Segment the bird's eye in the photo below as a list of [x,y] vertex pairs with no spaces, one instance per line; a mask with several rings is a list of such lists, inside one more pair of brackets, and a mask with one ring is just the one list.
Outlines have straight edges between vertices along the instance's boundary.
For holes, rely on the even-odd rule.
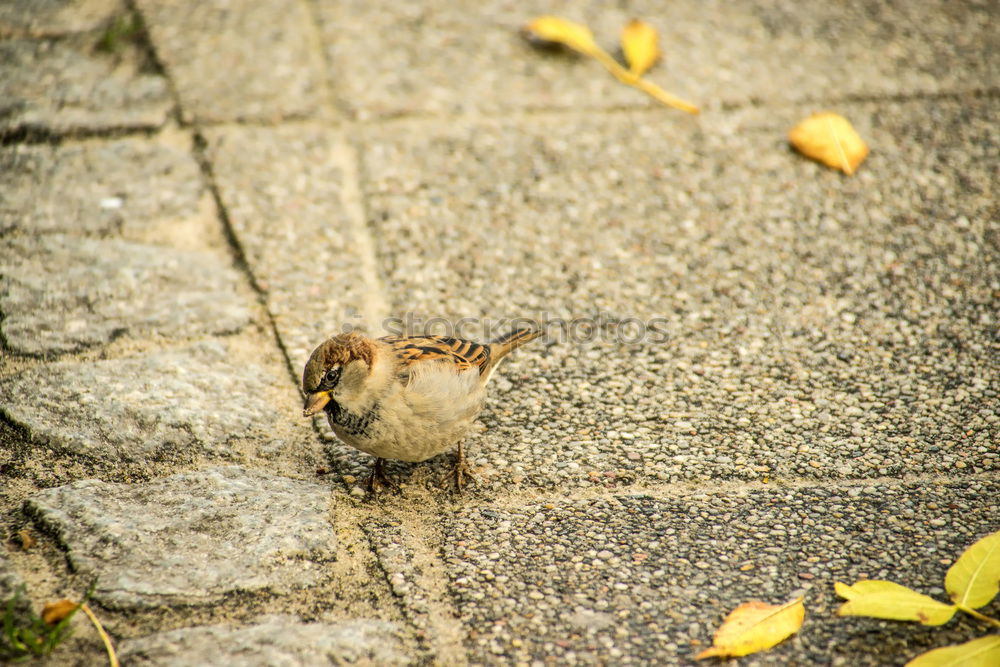
[[339,379],[341,371],[340,367],[334,367],[327,371],[324,377],[324,383],[328,385],[332,385],[336,384]]

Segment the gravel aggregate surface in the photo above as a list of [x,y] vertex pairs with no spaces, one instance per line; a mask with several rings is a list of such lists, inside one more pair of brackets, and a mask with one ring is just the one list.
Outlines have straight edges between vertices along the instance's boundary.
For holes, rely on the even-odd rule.
[[931,93],[996,85],[1000,62],[1000,38],[991,27],[991,4],[976,1],[882,2],[863,0],[839,3],[743,2],[688,0],[666,4],[653,1],[584,4],[495,0],[484,3],[438,1],[400,6],[389,1],[317,2],[324,49],[331,64],[330,83],[339,105],[361,120],[413,114],[507,113],[525,109],[612,109],[655,105],[646,96],[617,82],[596,62],[578,55],[538,51],[519,36],[519,29],[536,16],[554,14],[589,25],[599,45],[614,53],[623,24],[639,16],[660,31],[664,62],[647,77],[672,93],[711,110],[745,103],[768,104],[835,97]]
[[[686,120],[661,122],[640,114],[568,122],[557,118],[431,126],[422,122],[375,130],[364,141],[371,223],[377,231],[379,264],[396,313],[425,323],[435,316],[454,324],[466,316],[495,324],[521,317],[549,326],[548,346],[528,348],[502,370],[484,422],[490,433],[472,455],[504,484],[523,478],[532,484],[586,486],[605,476],[673,481],[713,477],[759,479],[765,475],[818,478],[866,477],[952,470],[997,470],[998,405],[998,225],[992,183],[997,161],[985,154],[999,143],[990,99],[980,101],[857,105],[849,111],[880,149],[853,180],[808,163],[782,147],[781,118],[754,110],[714,121],[713,131],[691,132]],[[970,151],[951,150],[944,136],[966,136]],[[581,202],[582,191],[605,193]]]
[[444,548],[473,664],[555,661],[561,664],[683,664],[711,643],[711,633],[737,603],[757,598],[775,605],[804,595],[808,619],[800,632],[771,653],[742,659],[740,664],[900,664],[927,649],[977,638],[984,628],[966,616],[938,629],[860,618],[836,618],[833,613],[842,601],[833,592],[833,581],[851,584],[860,579],[888,579],[941,599],[946,569],[967,546],[1000,527],[992,500],[1000,489],[996,479],[951,483],[767,489],[738,494],[716,492],[661,498],[642,495],[620,495],[495,509],[483,506],[459,512],[445,529],[455,540]]

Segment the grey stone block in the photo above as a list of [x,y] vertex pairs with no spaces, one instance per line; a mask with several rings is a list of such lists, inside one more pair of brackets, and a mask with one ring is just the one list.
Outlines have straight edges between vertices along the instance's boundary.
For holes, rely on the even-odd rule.
[[949,565],[972,543],[998,528],[989,500],[1000,491],[997,480],[969,480],[961,482],[830,488],[766,489],[669,497],[637,495],[558,501],[513,508],[467,507],[446,523],[444,549],[471,663],[485,664],[542,661],[564,664],[685,664],[710,643],[712,634],[727,613],[741,603],[756,599],[776,604],[804,595],[807,621],[799,633],[771,651],[741,659],[741,664],[825,664],[884,665],[888,655],[902,661],[932,648],[981,637],[981,627],[967,616],[937,628],[860,618],[837,618],[834,613],[842,601],[834,592],[834,581],[851,584],[862,578],[891,580],[947,602],[942,583]]
[[235,592],[287,592],[321,583],[328,577],[323,565],[336,556],[336,538],[329,522],[328,490],[315,484],[236,467],[217,467],[133,485],[87,480],[42,491],[28,499],[24,508],[44,529],[53,532],[66,550],[72,568],[84,576],[98,579],[94,597],[103,604],[118,608],[154,608],[167,604],[211,604]]
[[300,372],[314,347],[330,336],[341,332],[344,324],[360,324],[359,317],[373,297],[365,272],[363,243],[353,229],[344,201],[344,178],[338,151],[345,150],[331,131],[317,126],[290,126],[274,128],[225,127],[207,130],[208,155],[225,210],[251,270],[266,296],[268,306],[293,366]]
[[[686,118],[665,121],[657,114],[455,122],[447,126],[417,121],[369,129],[361,137],[368,211],[394,315],[499,322],[520,317],[548,326],[552,338],[523,348],[498,370],[483,422],[489,430],[467,450],[487,481],[588,487],[640,480],[788,477],[841,478],[998,469],[996,403],[1000,391],[995,356],[1000,257],[993,188],[999,139],[991,98],[841,105],[874,149],[853,179],[810,162],[788,150],[784,134],[808,109],[757,110],[706,117],[700,132]],[[457,332],[487,338],[480,325]]]
[[116,233],[133,239],[143,236],[158,225],[177,225],[197,215],[199,202],[205,190],[198,165],[188,151],[138,138],[109,141],[91,141],[57,146],[41,145],[17,145],[0,148],[0,233],[13,230],[31,233],[59,231],[91,235]]
[[214,342],[132,358],[76,363],[58,363],[35,368],[5,380],[0,390],[0,406],[8,419],[27,430],[33,441],[102,469],[112,467],[119,462],[192,461],[201,457],[232,458],[239,456],[232,443],[252,438],[262,447],[283,417],[268,399],[273,386],[283,386],[283,378],[272,377],[260,367],[246,364],[235,365],[223,344]]
[[67,352],[103,344],[121,336],[137,338],[170,336],[185,337],[236,332],[250,322],[250,313],[239,289],[241,278],[235,270],[222,265],[218,257],[207,253],[175,250],[114,240],[83,239],[60,235],[16,238],[0,245],[0,310],[4,317],[0,328],[6,347],[21,353],[43,354]]
[[62,35],[67,33],[89,31],[100,28],[122,5],[121,0],[5,0],[0,6],[0,37],[11,34],[26,34],[32,36]]
[[166,79],[159,75],[141,70],[141,55],[130,45],[119,54],[102,53],[95,49],[97,37],[89,32],[60,39],[35,41],[23,39],[0,40],[0,133],[40,131],[50,133],[91,132],[112,129],[150,129],[163,126],[172,105]]
[[174,82],[181,100],[181,112],[185,119],[198,122],[213,122],[245,119],[270,120],[313,115],[319,108],[321,76],[311,54],[310,19],[305,4],[294,0],[271,0],[247,3],[234,3],[223,0],[187,0],[163,3],[151,0],[139,0],[138,5],[148,26],[155,50]]
[[[707,109],[765,101],[772,103],[866,95],[927,93],[995,87],[1000,69],[1000,39],[992,28],[990,4],[972,1],[886,2],[871,0],[837,3],[686,1],[667,3],[652,1],[537,8],[501,0],[472,4],[443,1],[428,3],[382,2],[320,2],[317,7],[331,70],[330,81],[340,105],[358,117],[480,112],[495,113],[522,109],[655,107],[649,97],[618,82],[595,61],[581,56],[549,54],[530,48],[517,31],[537,14],[554,13],[590,26],[600,44],[614,53],[622,26],[632,17],[641,17],[660,30],[664,61],[646,76],[661,87]],[[661,117],[681,113],[663,111]]]
[[372,620],[358,620],[334,623],[322,622],[305,623],[293,617],[276,615],[258,619],[255,624],[240,628],[221,625],[186,628],[122,642],[120,653],[122,659],[133,665],[200,666],[208,660],[236,667],[257,667],[356,663],[382,665],[399,665],[412,663],[404,653],[397,624]]

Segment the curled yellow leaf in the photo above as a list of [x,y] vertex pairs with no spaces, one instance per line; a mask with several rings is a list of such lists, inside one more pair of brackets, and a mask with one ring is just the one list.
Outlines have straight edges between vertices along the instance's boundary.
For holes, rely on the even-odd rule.
[[846,118],[838,114],[830,112],[822,112],[811,115],[789,131],[788,139],[792,146],[804,155],[833,168],[841,170],[850,176],[868,155],[869,148]]
[[804,620],[805,614],[802,596],[782,605],[772,605],[759,601],[752,601],[740,605],[729,614],[714,635],[713,646],[698,654],[695,659],[702,659],[710,657],[736,657],[743,656],[773,647],[799,630]]
[[535,18],[524,27],[523,31],[529,40],[545,43],[555,43],[562,44],[587,55],[592,55],[599,50],[592,33],[587,26],[564,19],[560,17],[546,15]]
[[1000,591],[1000,530],[979,540],[966,550],[946,574],[945,587],[951,598],[957,604],[968,609],[976,609],[989,603]]
[[839,582],[835,583],[836,592],[847,601],[838,610],[838,616],[866,616],[894,620],[917,621],[925,625],[940,625],[950,620],[957,610],[956,606],[946,604],[893,582],[877,580],[862,580],[851,586],[847,586]]
[[655,28],[641,19],[631,19],[623,28],[621,35],[621,42],[622,50],[631,72],[636,76],[640,76],[649,70],[661,57],[661,52],[659,48],[659,37]]
[[46,604],[43,609],[42,616],[43,621],[49,625],[55,625],[74,612],[75,612],[79,605],[67,599],[63,599],[58,601]]
[[921,655],[906,663],[905,667],[994,667],[1000,663],[1000,635],[990,635],[958,645],[935,649]]

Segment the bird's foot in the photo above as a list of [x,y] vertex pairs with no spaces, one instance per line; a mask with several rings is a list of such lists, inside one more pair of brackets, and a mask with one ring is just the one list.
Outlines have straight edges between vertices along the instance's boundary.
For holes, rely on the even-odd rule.
[[388,489],[398,495],[401,491],[399,485],[388,476],[384,469],[384,464],[385,460],[381,458],[376,458],[371,471],[367,479],[366,488],[369,497],[373,497],[377,496],[380,486]]
[[469,483],[476,484],[477,480],[473,473],[464,456],[463,447],[459,445],[454,465],[446,480],[445,484],[451,486],[455,493],[460,494],[462,493],[466,484]]

